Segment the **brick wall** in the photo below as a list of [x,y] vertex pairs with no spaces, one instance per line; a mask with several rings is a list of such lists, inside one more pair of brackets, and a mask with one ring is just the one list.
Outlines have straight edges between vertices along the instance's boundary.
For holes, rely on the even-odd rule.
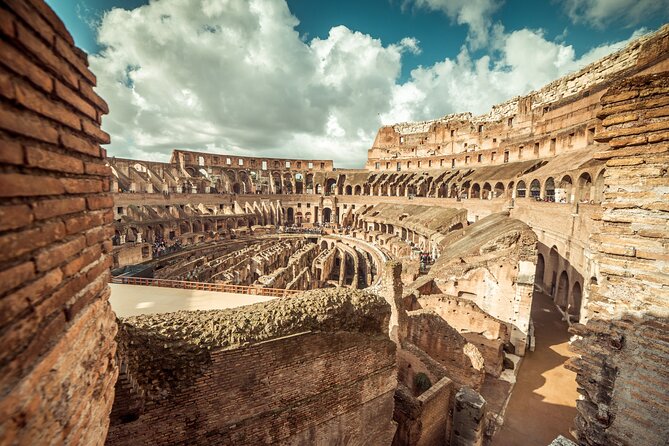
[[95,76],[88,70],[86,55],[74,46],[72,38],[54,12],[40,0],[5,0],[0,5],[0,346],[0,444],[102,444],[105,438],[117,372],[114,357],[116,324],[108,300],[110,233],[112,198],[107,194],[109,173],[100,144],[109,142],[109,136],[100,129],[101,116],[107,112],[107,104],[94,92]]
[[669,306],[669,276],[667,247],[669,243],[669,202],[667,195],[669,156],[669,72],[626,79],[612,87],[602,99],[603,108],[600,114],[605,131],[600,136],[601,140],[609,143],[610,149],[598,156],[607,160],[605,199],[603,203],[601,234],[593,237],[592,244],[599,270],[596,283],[591,284],[590,299],[587,309],[589,321],[586,326],[576,325],[573,331],[582,337],[573,344],[580,356],[568,366],[577,373],[577,379],[583,399],[577,402],[579,414],[576,420],[579,442],[588,445],[649,445],[664,444],[669,436],[669,378],[667,341]]

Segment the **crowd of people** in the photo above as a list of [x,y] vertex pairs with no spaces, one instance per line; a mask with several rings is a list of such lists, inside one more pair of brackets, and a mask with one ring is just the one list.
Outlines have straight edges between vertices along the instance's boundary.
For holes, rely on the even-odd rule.
[[180,240],[176,240],[172,245],[168,245],[162,237],[157,237],[154,243],[153,248],[153,257],[156,258],[164,255],[173,253],[181,250],[182,246]]

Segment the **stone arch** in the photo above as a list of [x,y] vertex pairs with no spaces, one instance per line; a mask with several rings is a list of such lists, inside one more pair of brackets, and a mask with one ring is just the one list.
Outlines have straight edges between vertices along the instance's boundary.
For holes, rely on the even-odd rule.
[[557,248],[554,244],[549,253],[549,261],[548,263],[549,271],[551,271],[550,294],[554,295],[557,284],[557,271],[559,266],[560,256]]
[[336,180],[332,178],[326,180],[325,187],[325,191],[326,195],[330,195],[335,193],[336,187]]
[[555,303],[562,308],[566,308],[568,304],[569,294],[569,277],[567,271],[563,270],[559,277],[557,288],[555,295]]
[[519,180],[516,186],[516,197],[519,198],[526,198],[527,194],[527,188],[525,183],[523,180]]
[[294,224],[295,220],[294,219],[294,210],[292,207],[288,207],[286,210],[286,223],[291,225]]
[[345,195],[351,195],[353,194],[353,190],[351,185],[347,185],[346,187],[345,185]]
[[582,301],[582,288],[580,283],[577,280],[572,287],[571,297],[569,307],[569,313],[576,316],[577,320],[580,319],[580,312]]
[[559,187],[556,191],[556,201],[560,202],[571,203],[572,201],[572,194],[573,182],[571,176],[565,174],[560,181]]
[[554,202],[555,200],[555,185],[554,178],[550,177],[545,181],[544,186],[544,195],[547,201]]
[[492,185],[487,182],[483,184],[482,197],[484,199],[489,199],[493,198],[492,189]]
[[317,194],[321,194],[322,192],[322,188],[321,184],[316,184],[315,189],[315,193]]
[[470,198],[481,198],[481,186],[477,183],[476,183],[472,185],[470,193]]
[[202,232],[203,230],[202,225],[198,220],[194,220],[192,224],[193,230],[193,232],[198,233]]
[[354,189],[354,195],[361,195],[361,193],[362,189],[360,185],[356,185]]
[[588,172],[584,172],[578,177],[577,184],[577,188],[576,192],[577,196],[577,200],[580,202],[588,202],[591,200],[592,184],[592,180],[590,175]]
[[544,257],[540,252],[538,255],[536,268],[535,275],[535,283],[536,283],[542,288],[543,288],[545,269],[545,261]]
[[233,193],[238,194],[242,193],[241,192],[241,187],[240,183],[235,183],[232,185],[232,189]]
[[606,169],[601,169],[597,175],[594,184],[594,188],[593,195],[592,199],[596,202],[600,203],[604,200],[605,182],[604,174]]
[[332,216],[332,212],[331,208],[327,207],[324,207],[322,211],[323,224],[324,223],[331,223]]
[[541,185],[539,181],[540,180],[534,179],[530,184],[530,197],[534,199],[542,198],[541,197]]
[[503,196],[505,191],[505,190],[504,186],[502,182],[497,182],[494,187],[493,192],[493,198],[497,198]]

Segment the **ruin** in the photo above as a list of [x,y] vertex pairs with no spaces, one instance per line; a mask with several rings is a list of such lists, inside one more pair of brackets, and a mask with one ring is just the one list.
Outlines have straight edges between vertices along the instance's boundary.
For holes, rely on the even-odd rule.
[[[570,331],[574,355],[564,365],[576,375],[573,426],[546,431],[542,444],[568,444],[567,434],[580,445],[657,445],[669,438],[668,258],[669,228],[669,24],[616,52],[523,97],[514,98],[479,116],[463,113],[416,123],[380,127],[363,169],[339,169],[329,160],[263,158],[174,149],[169,163],[108,157],[101,145],[111,142],[100,126],[108,105],[93,91],[97,80],[62,22],[42,0],[7,1],[0,5],[0,334],[0,444],[283,444],[492,445],[502,436],[516,377],[536,345],[533,310],[540,299],[560,316],[551,329]],[[110,305],[111,283],[120,300],[133,286],[149,297],[160,288],[234,294],[238,298],[262,297],[267,301],[226,309],[152,311],[124,314]]]

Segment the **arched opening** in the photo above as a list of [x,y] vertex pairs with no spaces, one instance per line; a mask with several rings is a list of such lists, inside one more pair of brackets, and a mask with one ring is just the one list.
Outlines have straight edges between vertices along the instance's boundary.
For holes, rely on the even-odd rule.
[[540,252],[538,255],[535,276],[535,284],[539,285],[542,289],[543,287],[543,282],[545,270],[545,262],[544,257]]
[[356,185],[354,189],[354,195],[361,195],[361,193],[362,189],[360,185]]
[[323,223],[331,223],[332,211],[330,208],[326,207],[322,210]]
[[471,189],[470,196],[470,198],[480,198],[481,196],[481,188],[479,184],[474,184]]
[[557,270],[559,266],[559,255],[557,247],[553,246],[550,251],[549,256],[549,262],[548,267],[551,272],[550,291],[551,296],[555,296],[555,290],[557,283]]
[[286,213],[286,220],[287,224],[291,225],[294,224],[294,209],[290,207],[288,207]]
[[598,174],[595,180],[594,187],[593,195],[592,199],[596,202],[601,203],[604,199],[605,184],[604,179],[604,175],[605,169],[602,169]]
[[569,175],[565,175],[560,181],[559,187],[555,191],[555,201],[561,203],[570,203],[572,200],[571,196],[572,192],[572,180]]
[[519,198],[525,198],[527,193],[526,189],[526,185],[524,181],[520,180],[517,184],[516,189],[516,197]]
[[193,232],[198,233],[202,232],[202,226],[200,222],[198,221],[193,221]]
[[326,195],[330,195],[335,193],[336,184],[336,180],[334,179],[328,179],[326,182],[326,186],[325,190]]
[[581,286],[579,282],[575,282],[572,289],[570,306],[569,307],[569,313],[576,316],[576,320],[580,319],[580,312],[582,300],[582,293]]
[[234,183],[232,189],[234,194],[240,194],[241,188],[239,183]]
[[345,195],[352,195],[352,190],[353,190],[351,185],[347,185],[345,188]]
[[568,303],[569,285],[569,278],[567,272],[563,271],[560,275],[556,294],[555,299],[555,303],[559,306],[563,308],[567,308]]
[[586,171],[580,175],[578,179],[577,196],[577,200],[582,203],[589,202],[591,200],[592,184],[592,180],[590,175]]
[[555,185],[554,180],[551,176],[546,180],[545,185],[545,199],[550,202],[554,202],[555,200]]
[[316,194],[321,194],[322,192],[322,188],[320,184],[316,184],[315,188]]
[[531,182],[530,187],[530,197],[534,199],[540,199],[541,197],[541,187],[540,182],[536,179],[535,179]]
[[486,182],[483,187],[482,196],[483,199],[489,199],[493,198],[492,192],[492,188],[491,184]]
[[295,177],[295,192],[298,194],[303,194],[304,192],[304,184],[303,180],[304,178],[302,174],[300,173],[296,173],[294,179]]
[[499,182],[498,181],[495,185],[493,192],[494,192],[494,198],[496,198],[500,197],[504,195],[504,187],[503,183]]

